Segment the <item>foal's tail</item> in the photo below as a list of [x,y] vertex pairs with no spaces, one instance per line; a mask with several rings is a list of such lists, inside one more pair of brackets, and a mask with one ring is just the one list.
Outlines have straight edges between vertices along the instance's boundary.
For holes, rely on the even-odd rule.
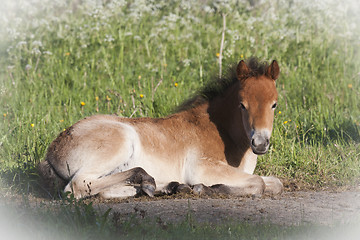
[[66,185],[68,181],[65,180],[58,175],[51,164],[46,160],[43,160],[38,166],[38,172],[41,178],[41,184],[44,188],[48,195],[52,196],[50,197],[54,197],[57,195],[63,190]]

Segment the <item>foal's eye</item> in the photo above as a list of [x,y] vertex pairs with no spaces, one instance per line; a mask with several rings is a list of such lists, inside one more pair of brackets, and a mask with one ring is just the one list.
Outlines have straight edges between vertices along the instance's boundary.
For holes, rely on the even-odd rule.
[[275,103],[272,105],[272,109],[275,109],[277,107],[277,103]]
[[247,109],[246,108],[243,103],[240,103],[239,105],[239,109],[240,108],[243,110]]

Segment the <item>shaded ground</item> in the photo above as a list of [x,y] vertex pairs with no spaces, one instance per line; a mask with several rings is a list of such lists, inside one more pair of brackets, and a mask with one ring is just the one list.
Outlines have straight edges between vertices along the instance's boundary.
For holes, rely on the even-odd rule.
[[[197,222],[215,223],[238,222],[242,222],[257,223],[262,222],[283,225],[296,225],[305,223],[324,225],[330,225],[345,224],[360,221],[360,189],[356,189],[349,191],[305,191],[285,192],[280,196],[272,197],[268,196],[260,197],[244,197],[240,198],[226,197],[219,197],[200,198],[194,195],[181,195],[165,196],[152,198],[146,197],[106,200],[96,197],[84,201],[87,202],[92,202],[95,209],[99,209],[104,212],[110,208],[112,209],[111,214],[120,220],[125,220],[135,216],[139,218],[153,219],[159,222],[170,223],[181,222],[189,218]],[[61,201],[50,201],[46,199],[32,197],[28,197],[27,203],[34,207],[55,206],[61,205]],[[23,203],[23,197],[19,196],[10,196],[2,198],[8,204],[18,206]]]
[[[117,225],[116,232],[110,225],[104,230],[101,226],[101,215],[93,216],[92,207],[80,201],[71,202],[71,207],[64,208],[65,201],[52,201],[35,197],[14,195],[0,196],[0,232],[4,239],[87,239],[97,233],[96,239],[104,239],[102,234],[116,234],[108,236],[128,236],[131,240],[133,235],[140,239],[142,239],[152,232],[155,240],[162,230],[170,229],[168,234],[176,233],[177,238],[192,236],[193,231],[188,228],[170,228],[167,223],[185,222],[186,226],[198,223],[212,223],[227,227],[227,224],[241,223],[239,225],[245,226],[244,230],[236,228],[233,230],[251,232],[243,239],[273,239],[269,236],[276,236],[280,239],[360,239],[360,190],[337,192],[309,192],[285,192],[281,197],[241,198],[199,198],[193,195],[179,195],[151,198],[145,197],[116,200],[103,200],[99,198],[86,199],[85,203],[90,201],[95,208],[105,212],[111,207],[110,220]],[[141,226],[143,221],[150,224],[151,229]],[[225,238],[229,237],[229,232],[221,232]],[[299,228],[286,228],[290,225],[299,225]],[[32,218],[32,213],[37,214],[37,218]],[[201,226],[198,234],[203,234]],[[182,224],[175,224],[175,226],[185,226]],[[26,211],[30,208],[36,211]],[[157,224],[152,224],[151,218]],[[207,226],[204,230],[213,228]],[[136,218],[141,221],[132,221]],[[39,212],[37,208],[44,210]],[[173,233],[171,229],[177,230]],[[131,234],[127,235],[129,230]]]
[[219,223],[229,221],[266,222],[283,225],[295,225],[303,223],[312,223],[324,225],[330,225],[355,221],[360,219],[360,190],[355,191],[335,192],[287,192],[278,197],[266,197],[256,198],[252,197],[242,198],[195,198],[190,196],[190,198],[168,199],[156,198],[152,200],[147,198],[133,199],[132,198],[118,202],[114,201],[105,201],[95,200],[95,205],[105,210],[111,206],[113,214],[117,214],[120,218],[124,218],[136,215],[141,218],[153,218],[163,222],[179,222],[189,217],[198,222],[206,222]]

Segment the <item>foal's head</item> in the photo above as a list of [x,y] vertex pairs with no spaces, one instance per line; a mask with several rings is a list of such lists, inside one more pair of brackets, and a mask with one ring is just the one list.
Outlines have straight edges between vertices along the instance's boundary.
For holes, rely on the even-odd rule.
[[[248,66],[243,60],[239,62],[236,71],[238,80],[241,82],[238,94],[239,107],[239,111],[241,111],[242,119],[245,131],[252,149],[255,154],[262,154],[266,153],[269,147],[269,142],[273,126],[274,110],[277,105],[278,96],[275,84],[275,80],[279,77],[279,67],[275,59],[270,66]],[[249,64],[253,64],[250,61]]]

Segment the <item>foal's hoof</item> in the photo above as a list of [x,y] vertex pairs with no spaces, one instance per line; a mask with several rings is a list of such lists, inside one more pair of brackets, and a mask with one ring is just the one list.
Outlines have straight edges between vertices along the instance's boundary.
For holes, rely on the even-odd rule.
[[191,193],[192,191],[191,187],[189,185],[185,184],[181,184],[178,182],[170,182],[166,187],[165,189],[164,187],[163,193],[170,195],[178,193]]
[[166,195],[171,195],[176,193],[177,189],[180,184],[179,182],[173,181],[174,182],[170,182],[166,187],[165,189],[164,187],[163,193],[168,194]]
[[281,181],[278,178],[270,176],[268,177],[262,177],[265,183],[265,188],[264,193],[267,195],[281,195],[283,191],[283,185]]
[[231,195],[231,192],[232,194],[231,188],[223,184],[215,184],[217,185],[212,185],[211,188],[216,194],[227,195]]
[[209,187],[202,184],[197,184],[193,186],[193,193],[197,195],[211,195],[213,194],[213,190]]
[[141,191],[150,197],[154,197],[154,193],[156,188],[155,184],[154,184],[151,182],[143,181],[141,184]]
[[181,184],[178,182],[173,181],[175,182],[170,182],[163,191],[166,194],[170,195],[178,193],[185,193],[185,194],[193,192],[190,186],[186,184]]
[[177,186],[176,193],[181,193],[188,194],[192,192],[192,190],[190,186],[186,184],[180,184]]

